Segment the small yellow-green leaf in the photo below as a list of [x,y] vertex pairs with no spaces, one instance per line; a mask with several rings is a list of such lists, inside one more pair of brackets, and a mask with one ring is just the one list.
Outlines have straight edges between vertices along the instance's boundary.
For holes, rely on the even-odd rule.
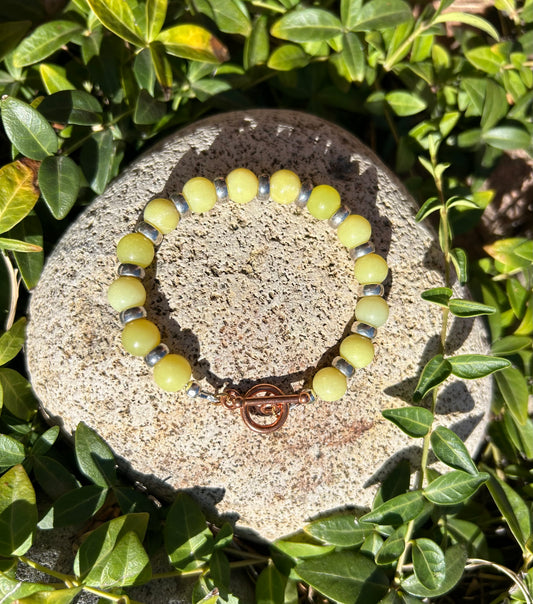
[[472,14],[465,12],[448,12],[439,14],[435,19],[434,17],[433,23],[458,22],[474,27],[487,33],[497,41],[499,40],[499,35],[496,29],[487,21],[478,15]]
[[274,50],[269,59],[267,65],[271,69],[282,71],[289,71],[306,66],[310,59],[300,46],[293,44],[284,44]]
[[220,63],[229,59],[229,53],[227,48],[214,36],[206,29],[200,26],[192,24],[181,24],[161,31],[157,37],[157,41],[161,42],[169,54],[186,59],[216,63]]
[[17,418],[27,421],[31,419],[37,412],[37,402],[32,392],[31,386],[27,380],[19,373],[13,369],[5,368],[0,368],[0,397],[4,406]]
[[15,225],[25,217],[31,210],[37,201],[39,194],[34,182],[35,176],[33,169],[28,165],[18,160],[0,168],[0,233],[4,233]]
[[137,24],[133,13],[128,3],[123,0],[86,0],[100,22],[108,29],[121,38],[137,46],[144,46],[143,36]]
[[268,21],[266,15],[261,15],[256,18],[250,35],[246,40],[244,45],[243,64],[246,70],[254,66],[266,63],[269,55],[269,48]]
[[398,116],[408,116],[413,115],[422,111],[426,108],[427,104],[422,98],[415,94],[405,91],[397,90],[399,91],[393,91],[385,95],[385,98],[387,102]]
[[20,317],[11,327],[11,328],[0,337],[0,365],[4,365],[15,357],[21,349],[24,342],[26,324],[27,322],[25,317]]
[[73,90],[76,88],[70,82],[66,76],[66,72],[65,68],[57,65],[42,63],[39,66],[39,72],[47,93],[50,95],[63,90]]
[[[33,289],[36,285],[39,279],[42,269],[44,261],[44,252],[34,252],[30,254],[14,251],[13,254],[25,286],[29,290]],[[43,242],[42,226],[37,215],[33,211],[21,221],[14,226],[9,232],[10,237],[42,248]]]
[[27,242],[8,238],[0,237],[0,249],[4,250],[8,250],[16,252],[23,253],[41,252],[44,250],[41,246]]
[[77,34],[82,31],[82,27],[79,23],[63,20],[53,20],[39,26],[27,37],[22,41],[13,53],[13,62],[16,67],[22,67],[34,64],[48,57],[67,43]]
[[271,34],[276,37],[293,42],[313,42],[321,40],[330,40],[343,33],[342,25],[339,19],[332,13],[323,9],[317,8],[304,8],[294,10],[286,14],[273,25],[271,29]]
[[147,0],[145,5],[146,23],[146,33],[145,37],[148,42],[150,42],[154,40],[160,32],[163,26],[167,10],[167,0]]

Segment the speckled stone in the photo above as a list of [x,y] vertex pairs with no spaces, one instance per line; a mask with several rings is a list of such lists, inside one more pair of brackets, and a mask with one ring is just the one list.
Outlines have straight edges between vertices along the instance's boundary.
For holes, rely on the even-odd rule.
[[[423,366],[437,351],[441,310],[420,300],[420,291],[443,284],[439,252],[433,232],[414,222],[414,202],[391,172],[358,140],[337,126],[305,113],[259,110],[218,115],[187,127],[157,145],[126,169],[68,230],[49,259],[40,282],[31,297],[27,357],[33,386],[48,416],[71,434],[80,420],[95,428],[114,450],[128,471],[158,493],[183,488],[197,497],[212,517],[221,516],[237,522],[237,526],[270,540],[299,529],[310,518],[341,507],[370,505],[377,482],[403,454],[417,460],[419,442],[410,439],[381,417],[381,409],[405,405]],[[339,189],[344,204],[371,221],[376,251],[386,257],[392,271],[385,284],[392,315],[376,337],[377,358],[369,367],[358,371],[342,401],[292,409],[286,427],[271,436],[259,435],[248,430],[233,411],[159,391],[142,359],[131,357],[121,348],[118,315],[106,302],[106,289],[115,277],[117,240],[133,230],[143,207],[151,197],[179,192],[189,178],[200,175],[213,179],[241,166],[260,174],[286,168],[315,184],[327,183]],[[326,221],[317,221],[306,210],[255,200],[244,206],[220,201],[209,214],[188,216],[165,240],[146,276],[148,316],[158,325],[170,350],[190,358],[195,379],[211,390],[228,383],[243,389],[266,380],[288,391],[310,382],[316,367],[328,364],[337,355],[339,342],[353,322],[356,294],[352,262]],[[467,382],[448,379],[438,402],[438,423],[453,428],[474,452],[483,439],[490,389],[490,379]],[[451,323],[448,352],[483,353],[488,349],[481,322],[456,319]]]

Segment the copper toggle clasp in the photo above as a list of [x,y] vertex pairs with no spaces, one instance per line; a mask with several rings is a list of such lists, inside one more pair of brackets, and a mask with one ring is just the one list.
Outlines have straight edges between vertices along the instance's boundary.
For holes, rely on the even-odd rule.
[[[259,384],[251,388],[244,396],[234,389],[225,390],[220,396],[220,402],[228,409],[232,410],[239,409],[244,423],[252,430],[259,433],[271,433],[282,427],[286,420],[291,406],[295,404],[306,404],[312,401],[311,395],[307,391],[291,394],[285,394],[277,387],[271,384]],[[253,415],[263,417],[273,416],[273,421],[264,423],[256,420]]]

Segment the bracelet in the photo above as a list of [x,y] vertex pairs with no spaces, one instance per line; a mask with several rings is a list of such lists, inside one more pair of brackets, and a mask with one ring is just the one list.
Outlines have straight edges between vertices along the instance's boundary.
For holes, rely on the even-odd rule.
[[[387,320],[389,312],[387,303],[383,298],[384,289],[382,284],[388,273],[387,263],[375,250],[371,240],[371,225],[364,217],[350,212],[349,208],[341,204],[341,197],[336,189],[326,184],[315,186],[302,182],[293,171],[280,170],[271,175],[257,176],[246,168],[236,168],[224,178],[216,178],[213,182],[203,177],[194,177],[186,182],[181,193],[165,198],[155,198],[148,202],[134,232],[123,236],[117,244],[118,276],[108,288],[108,302],[119,314],[122,327],[122,345],[129,354],[142,357],[148,367],[152,368],[154,381],[163,391],[174,392],[185,389],[190,397],[221,405],[230,410],[239,410],[244,423],[258,433],[268,433],[279,429],[286,421],[290,407],[296,404],[308,404],[316,400],[335,401],[341,398],[347,390],[347,380],[353,376],[356,368],[363,368],[374,359],[373,339],[379,327]],[[327,221],[336,231],[340,242],[349,249],[350,257],[355,260],[354,273],[360,287],[351,334],[341,340],[339,353],[330,366],[317,370],[312,381],[312,388],[305,388],[296,393],[285,394],[273,384],[258,384],[243,394],[230,387],[217,394],[203,390],[197,382],[191,380],[192,372],[189,360],[178,354],[172,354],[162,341],[158,327],[146,318],[146,291],[142,282],[146,268],[152,263],[156,248],[162,243],[164,235],[171,233],[190,212],[203,213],[213,208],[216,202],[230,200],[239,204],[245,204],[256,198],[263,202],[270,200],[283,205],[293,203],[300,208],[306,207],[314,218]]]

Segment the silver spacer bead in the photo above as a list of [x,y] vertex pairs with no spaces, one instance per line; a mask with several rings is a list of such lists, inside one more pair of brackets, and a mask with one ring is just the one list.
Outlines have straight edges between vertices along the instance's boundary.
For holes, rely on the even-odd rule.
[[356,321],[352,326],[351,331],[356,334],[360,335],[369,339],[373,339],[377,334],[377,330],[375,327],[362,322]]
[[270,176],[266,174],[261,174],[259,177],[259,183],[257,199],[261,201],[267,201],[270,196]]
[[174,204],[179,213],[181,218],[182,218],[190,214],[190,209],[188,204],[184,196],[180,193],[170,195],[170,199]]
[[384,287],[380,282],[375,284],[367,284],[360,287],[358,294],[360,296],[383,296],[384,292]]
[[128,263],[123,263],[125,264],[120,264],[117,270],[117,274],[120,276],[125,276],[134,277],[140,279],[144,279],[145,274],[144,268],[137,265]]
[[124,310],[120,312],[119,317],[121,324],[125,325],[130,322],[140,319],[145,318],[147,315],[146,310],[141,305],[136,307],[132,307]]
[[334,229],[338,228],[351,213],[347,206],[342,206],[329,218],[328,222],[329,226]]
[[215,187],[217,199],[220,201],[225,201],[228,197],[228,191],[227,184],[224,178],[220,177],[215,178],[213,182]]
[[200,385],[196,382],[192,381],[187,385],[186,394],[191,398],[195,398],[199,393],[201,389]]
[[361,245],[355,247],[351,249],[349,253],[351,258],[355,260],[363,256],[374,252],[375,248],[373,243],[369,241]]
[[156,228],[148,223],[143,221],[138,224],[136,228],[136,232],[140,233],[152,242],[154,246],[159,246],[163,240],[163,236],[161,232]]
[[149,352],[144,358],[145,363],[150,367],[153,367],[162,359],[169,353],[169,349],[167,345],[161,343],[156,347]]
[[355,368],[347,361],[343,358],[339,356],[336,356],[332,363],[332,366],[340,371],[345,377],[350,378],[355,374]]
[[299,194],[294,202],[297,207],[303,208],[306,206],[314,186],[309,182],[307,181],[302,183]]
[[202,390],[200,384],[194,381],[193,381],[188,384],[186,391],[186,394],[191,398],[197,399],[202,401],[206,401],[211,403],[215,403],[219,402],[219,397],[209,392]]
[[317,398],[316,393],[311,389],[303,389],[302,392],[308,394],[309,398],[309,404],[316,402]]

